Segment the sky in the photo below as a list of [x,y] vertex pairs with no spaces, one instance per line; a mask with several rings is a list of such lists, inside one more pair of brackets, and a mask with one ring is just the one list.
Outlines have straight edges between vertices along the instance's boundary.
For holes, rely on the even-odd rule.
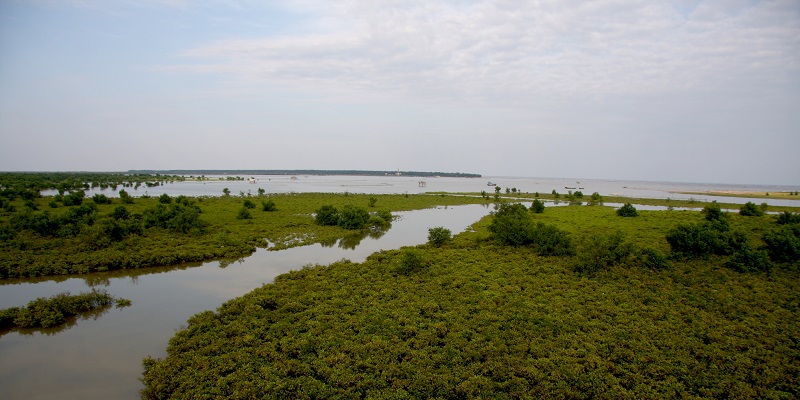
[[0,0],[0,171],[125,171],[131,169],[337,169],[463,172],[502,176],[800,185],[800,1],[700,0],[493,1],[309,0],[241,1],[231,0]]

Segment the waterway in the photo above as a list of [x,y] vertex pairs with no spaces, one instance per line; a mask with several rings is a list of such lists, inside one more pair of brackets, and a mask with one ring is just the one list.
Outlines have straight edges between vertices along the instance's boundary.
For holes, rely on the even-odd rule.
[[132,306],[120,309],[111,308],[85,319],[72,320],[65,328],[46,330],[14,330],[0,333],[0,385],[3,399],[135,399],[142,386],[138,379],[141,375],[141,361],[145,356],[163,357],[169,339],[192,315],[205,310],[214,310],[226,301],[242,295],[262,285],[271,283],[277,275],[311,264],[326,265],[342,259],[360,262],[376,251],[420,244],[427,241],[428,228],[442,226],[458,234],[492,210],[489,205],[466,205],[397,213],[399,218],[385,234],[377,239],[366,237],[354,248],[352,238],[327,247],[318,244],[277,251],[260,249],[251,256],[237,260],[216,261],[165,268],[157,268],[83,275],[79,277],[7,281],[0,283],[0,308],[25,305],[28,301],[66,291],[77,293],[97,288],[104,289],[114,296],[132,300]]
[[[259,250],[251,256],[237,260],[224,260],[168,267],[83,275],[79,277],[52,277],[29,280],[0,280],[0,309],[15,306],[21,306],[38,297],[47,297],[66,291],[77,293],[97,288],[107,290],[111,295],[132,300],[132,306],[120,309],[110,308],[83,319],[74,319],[65,327],[48,330],[17,330],[0,332],[0,385],[3,399],[97,398],[135,399],[140,389],[141,360],[146,356],[163,357],[170,337],[183,326],[189,317],[201,311],[216,309],[220,304],[273,281],[276,275],[311,264],[326,265],[341,259],[360,262],[373,252],[424,243],[427,239],[427,228],[443,226],[458,234],[492,210],[483,204],[397,213],[400,217],[386,234],[378,238],[365,237],[353,248],[354,239],[344,239],[332,246],[314,245],[278,251]],[[268,193],[316,192],[355,193],[495,192],[488,180],[503,189],[513,188],[520,192],[535,193],[566,192],[573,187],[587,195],[593,193],[648,198],[694,199],[742,204],[748,201],[773,205],[800,206],[800,200],[754,199],[682,194],[710,190],[761,192],[797,191],[796,187],[536,178],[493,177],[477,178],[422,178],[399,176],[368,177],[324,176],[254,176],[255,183],[210,175],[208,180],[176,182],[154,187],[125,188],[132,196],[157,195],[219,196],[226,187],[232,195],[258,193],[259,188]],[[96,188],[86,192],[90,196],[96,192],[116,198],[118,190]]]

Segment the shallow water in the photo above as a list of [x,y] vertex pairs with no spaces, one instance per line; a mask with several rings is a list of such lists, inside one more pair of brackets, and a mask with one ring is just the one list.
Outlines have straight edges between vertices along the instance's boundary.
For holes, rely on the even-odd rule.
[[[259,189],[264,189],[266,193],[300,193],[304,192],[390,194],[441,192],[461,193],[466,192],[478,193],[484,191],[494,194],[495,187],[486,185],[490,180],[505,192],[505,188],[515,188],[519,191],[530,193],[550,193],[554,190],[564,195],[570,190],[578,190],[587,195],[597,191],[600,195],[649,198],[693,199],[706,202],[714,201],[741,204],[751,201],[757,204],[765,202],[771,205],[793,206],[800,207],[800,195],[796,200],[731,197],[685,194],[679,192],[730,191],[761,192],[783,192],[796,191],[800,188],[791,186],[715,184],[608,180],[560,178],[493,177],[473,178],[452,178],[448,177],[428,178],[401,176],[318,176],[314,175],[284,176],[256,175],[256,184],[245,181],[227,181],[224,176],[208,176],[209,181],[189,181],[169,183],[156,187],[124,188],[132,196],[150,195],[156,196],[166,193],[170,195],[203,196],[220,196],[227,187],[232,195],[245,194],[257,194]],[[96,188],[86,192],[90,196],[97,192],[110,197],[118,197],[118,190]],[[56,191],[44,191],[44,195],[52,195]]]
[[48,278],[2,282],[0,289],[0,308],[21,306],[38,297],[47,297],[65,291],[76,293],[89,290],[93,287],[103,288],[114,296],[132,300],[132,306],[121,309],[111,308],[93,318],[75,320],[73,325],[64,329],[12,331],[0,336],[0,385],[3,399],[44,399],[55,398],[108,399],[137,398],[140,389],[141,361],[146,356],[163,357],[169,339],[192,315],[202,311],[215,309],[225,301],[240,296],[274,280],[275,276],[308,264],[326,265],[344,258],[360,263],[369,255],[382,249],[393,249],[427,242],[427,228],[442,226],[457,234],[491,211],[490,205],[467,205],[398,213],[400,217],[384,235],[377,239],[366,237],[352,250],[353,238],[346,239],[328,247],[319,244],[276,251],[260,249],[251,256],[235,261],[198,263],[169,268],[159,268],[91,274],[73,278]]

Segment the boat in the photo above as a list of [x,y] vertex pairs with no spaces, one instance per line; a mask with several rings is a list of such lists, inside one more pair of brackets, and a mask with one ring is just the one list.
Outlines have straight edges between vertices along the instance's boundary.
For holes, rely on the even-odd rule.
[[497,184],[490,181],[487,184],[487,186],[496,186]]

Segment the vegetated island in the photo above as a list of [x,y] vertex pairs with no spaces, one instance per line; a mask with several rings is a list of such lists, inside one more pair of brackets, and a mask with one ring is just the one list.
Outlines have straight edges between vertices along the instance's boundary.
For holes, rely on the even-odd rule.
[[800,214],[786,212],[775,217],[761,214],[723,212],[717,203],[707,204],[703,211],[639,211],[629,203],[617,210],[602,206],[528,207],[500,201],[495,212],[455,237],[431,228],[428,244],[374,253],[363,264],[343,260],[328,266],[310,266],[278,276],[273,282],[211,310],[196,314],[169,342],[166,357],[144,359],[143,399],[214,397],[235,398],[513,399],[520,398],[625,399],[654,398],[797,398],[800,394],[800,227]]
[[188,175],[312,175],[333,176],[337,175],[352,176],[399,176],[422,177],[447,177],[470,178],[479,178],[483,175],[473,173],[451,172],[400,171],[356,170],[313,170],[295,169],[289,170],[271,169],[239,170],[234,169],[230,170],[129,170],[128,174],[141,174]]

